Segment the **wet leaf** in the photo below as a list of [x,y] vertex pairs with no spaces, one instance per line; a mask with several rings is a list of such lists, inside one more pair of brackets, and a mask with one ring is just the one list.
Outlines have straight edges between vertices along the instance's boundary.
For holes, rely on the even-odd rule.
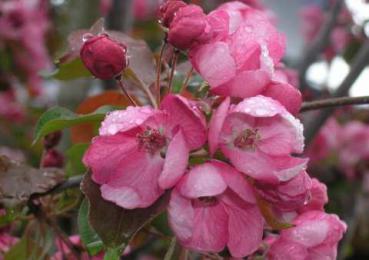
[[34,142],[35,144],[41,138],[46,135],[50,133],[83,123],[88,122],[99,122],[103,120],[106,113],[112,110],[112,107],[108,106],[104,106],[91,113],[84,115],[80,115],[76,114],[69,110],[61,107],[55,107],[50,109],[43,114],[39,119],[35,127]]
[[52,189],[62,182],[64,174],[60,169],[54,168],[49,168],[37,169],[21,163],[13,161],[4,156],[0,156],[0,204],[7,207],[15,207],[16,205],[24,203],[28,201],[31,195],[36,194],[43,193]]
[[90,255],[95,255],[99,253],[103,248],[103,244],[101,240],[95,231],[91,228],[89,223],[88,218],[89,205],[87,200],[85,198],[81,204],[79,211],[78,218],[78,228],[81,239],[83,243],[86,247]]
[[71,80],[81,78],[89,77],[92,75],[86,68],[79,57],[74,59],[66,63],[61,63],[59,64],[57,69],[50,74],[48,75],[43,75],[46,77],[51,77],[55,79],[62,80]]
[[82,181],[81,188],[88,200],[90,205],[89,217],[89,221],[91,225],[102,240],[107,249],[114,249],[118,248],[123,251],[129,242],[136,233],[164,210],[168,202],[168,194],[163,196],[154,204],[150,207],[142,209],[126,210],[118,206],[111,202],[102,199],[99,187],[96,183],[92,181],[90,173],[87,173]]

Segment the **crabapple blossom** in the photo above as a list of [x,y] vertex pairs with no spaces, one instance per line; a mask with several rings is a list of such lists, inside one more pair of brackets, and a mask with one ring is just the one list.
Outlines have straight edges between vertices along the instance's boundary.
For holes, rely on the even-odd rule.
[[280,212],[294,211],[304,206],[309,200],[311,196],[312,182],[311,178],[309,176],[305,171],[301,171],[300,173],[290,180],[285,182],[282,182],[277,185],[271,185],[266,183],[260,182],[255,182],[254,187],[255,185],[256,190],[261,197],[272,205],[277,210]]
[[102,34],[97,36],[91,36],[83,45],[80,52],[81,59],[89,71],[96,77],[100,79],[111,79],[120,75],[121,75],[122,71],[127,67],[128,63],[126,55],[127,47],[121,43],[116,42],[107,35]]
[[212,40],[208,43],[197,45],[189,50],[190,59],[193,66],[205,80],[209,83],[211,92],[218,95],[244,98],[254,96],[259,94],[272,97],[284,105],[291,113],[296,114],[299,110],[302,102],[300,92],[275,72],[274,66],[278,64],[284,53],[285,47],[285,39],[283,35],[279,33],[263,12],[251,8],[239,2],[231,2],[221,6],[216,10],[210,13],[207,18],[212,28]]
[[16,65],[19,67],[26,76],[27,84],[32,95],[39,95],[41,92],[42,79],[39,75],[39,71],[51,68],[51,64],[45,42],[46,38],[46,35],[49,25],[47,14],[47,6],[45,1],[37,0],[32,1],[26,0],[20,0],[16,1],[1,1],[0,6],[0,29],[0,41],[4,42],[8,44],[13,53]]
[[102,123],[99,136],[94,139],[83,159],[85,165],[91,169],[93,180],[101,185],[101,192],[104,199],[111,201],[124,208],[130,209],[147,207],[154,203],[166,189],[173,187],[185,171],[188,163],[189,151],[199,149],[206,142],[206,130],[204,117],[193,102],[179,96],[167,95],[161,104],[160,110],[147,107],[129,107],[125,110],[115,111],[109,114]]
[[220,252],[227,246],[232,256],[237,257],[244,257],[254,252],[258,247],[262,238],[264,221],[258,207],[251,187],[239,172],[230,166],[220,161],[212,161],[193,167],[180,181],[172,192],[168,210],[170,224],[181,244],[186,247],[197,251],[214,252]]
[[309,211],[300,215],[293,221],[294,227],[281,231],[280,235],[273,241],[266,257],[271,260],[288,259],[299,260],[322,259],[332,260],[336,259],[338,242],[342,237],[347,228],[346,224],[339,220],[338,216],[331,214],[332,215],[319,211]]
[[161,5],[158,11],[158,17],[160,24],[161,24],[165,27],[169,27],[173,20],[175,16],[177,11],[181,8],[186,6],[188,5],[184,2],[180,0],[168,0]]
[[202,43],[207,43],[210,39],[212,33],[210,24],[209,24],[203,11],[200,6],[194,5],[188,5],[178,9],[175,13],[175,15],[171,22],[169,27],[168,38],[168,42],[176,48],[185,50],[195,46]]
[[310,199],[307,204],[298,210],[300,212],[305,212],[309,211],[316,210],[324,211],[324,206],[328,201],[327,189],[326,185],[315,178],[312,178],[312,185],[310,191],[311,195]]
[[302,158],[293,157],[290,153],[302,153],[304,145],[303,128],[299,120],[295,118],[280,104],[276,101],[270,98],[262,96],[258,96],[246,99],[236,105],[230,105],[230,98],[225,99],[212,116],[209,127],[209,145],[210,153],[214,154],[218,147],[238,170],[255,179],[272,184],[276,184],[290,180],[301,172],[306,166],[307,160]]

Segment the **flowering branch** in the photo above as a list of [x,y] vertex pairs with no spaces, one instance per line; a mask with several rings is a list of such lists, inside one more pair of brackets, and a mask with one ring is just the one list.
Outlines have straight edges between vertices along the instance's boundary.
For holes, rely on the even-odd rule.
[[300,112],[304,112],[313,110],[322,109],[326,108],[343,106],[352,105],[369,104],[369,96],[362,96],[360,97],[348,97],[332,98],[303,103],[302,108],[301,106]]
[[[350,71],[339,87],[334,94],[333,97],[342,97],[346,95],[354,82],[355,82],[357,78],[368,64],[369,58],[369,39],[363,45],[355,57],[352,63]],[[333,112],[335,108],[331,107],[326,109],[320,113],[308,127],[306,127],[307,131],[306,132],[306,143],[309,144],[313,139],[315,135],[321,127],[330,116]]]
[[338,0],[331,10],[331,11],[320,31],[314,41],[305,53],[302,59],[299,70],[300,80],[300,85],[302,89],[306,86],[305,77],[306,72],[309,66],[315,61],[317,56],[321,53],[324,48],[329,42],[329,37],[336,23],[337,17],[338,17],[344,3],[344,0]]

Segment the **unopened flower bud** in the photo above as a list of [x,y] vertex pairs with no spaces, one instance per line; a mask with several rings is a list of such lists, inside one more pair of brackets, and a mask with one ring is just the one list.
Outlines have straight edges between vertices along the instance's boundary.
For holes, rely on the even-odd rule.
[[81,48],[80,55],[82,61],[89,71],[97,78],[105,80],[114,78],[120,75],[127,66],[127,56],[126,58],[127,47],[121,43],[119,43],[113,40],[107,35],[101,34],[103,35],[94,36],[88,39]]
[[54,149],[48,149],[42,159],[41,165],[43,166],[41,167],[51,167],[62,168],[64,164],[64,159],[63,155],[56,150]]
[[172,21],[175,16],[177,11],[181,8],[186,6],[187,5],[185,2],[178,0],[169,0],[165,2],[160,6],[158,13],[159,22],[165,27],[169,27]]
[[210,26],[203,11],[200,6],[194,5],[188,5],[181,8],[177,11],[175,16],[169,27],[168,42],[175,47],[183,50],[188,49],[192,47],[197,44],[206,43],[210,39],[212,31]]
[[43,143],[45,149],[49,149],[54,147],[58,145],[62,136],[62,135],[61,131],[57,131],[49,134],[45,136]]

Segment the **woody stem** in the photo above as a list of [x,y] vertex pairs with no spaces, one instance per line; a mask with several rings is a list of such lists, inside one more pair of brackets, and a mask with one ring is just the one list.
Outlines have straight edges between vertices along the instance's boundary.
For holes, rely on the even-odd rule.
[[133,98],[131,97],[127,91],[121,78],[118,78],[116,79],[120,88],[124,94],[129,100],[130,102],[133,106],[137,106],[137,104]]
[[161,75],[162,59],[166,45],[166,40],[164,40],[160,51],[157,67],[156,87],[157,103],[160,104],[161,94],[161,86],[160,79]]
[[170,76],[168,82],[168,86],[169,88],[168,93],[171,93],[172,91],[172,84],[174,76],[174,73],[176,69],[177,59],[178,59],[179,51],[177,50],[175,50],[173,55],[171,67],[171,71]]

